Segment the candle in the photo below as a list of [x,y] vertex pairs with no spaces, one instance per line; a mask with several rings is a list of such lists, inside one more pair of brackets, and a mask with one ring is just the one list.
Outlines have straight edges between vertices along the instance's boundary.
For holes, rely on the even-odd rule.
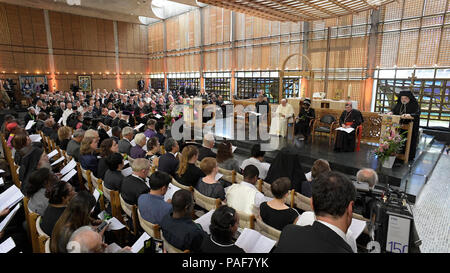
[[347,94],[349,98],[351,95],[351,84],[349,84],[348,87],[348,94]]

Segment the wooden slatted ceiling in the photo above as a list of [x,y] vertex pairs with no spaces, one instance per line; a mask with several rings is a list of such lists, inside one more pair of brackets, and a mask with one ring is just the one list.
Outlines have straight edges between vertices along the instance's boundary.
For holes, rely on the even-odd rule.
[[361,12],[366,10],[378,8],[379,6],[395,1],[393,0],[379,0],[375,1],[371,0],[202,0],[203,3],[212,5],[228,9],[273,21],[307,21],[337,17]]

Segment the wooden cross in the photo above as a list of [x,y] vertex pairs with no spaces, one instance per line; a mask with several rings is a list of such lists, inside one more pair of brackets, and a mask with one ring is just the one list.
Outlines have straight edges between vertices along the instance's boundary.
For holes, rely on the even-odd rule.
[[411,77],[408,77],[409,81],[410,79],[411,81],[410,85],[411,93],[414,86],[414,83],[417,78],[415,75],[415,70],[413,70],[413,73]]

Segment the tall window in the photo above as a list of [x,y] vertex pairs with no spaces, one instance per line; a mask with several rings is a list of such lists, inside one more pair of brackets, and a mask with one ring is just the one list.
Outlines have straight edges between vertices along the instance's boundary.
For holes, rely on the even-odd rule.
[[153,88],[155,90],[161,89],[162,91],[164,88],[164,78],[160,79],[162,78],[154,78],[152,79],[151,80],[151,88]]
[[222,94],[223,99],[226,100],[231,100],[231,75],[229,72],[221,73],[210,73],[208,72],[204,74],[205,80],[205,91],[209,93],[210,92],[216,94],[216,98],[217,97]]
[[299,78],[283,78],[283,91],[282,89],[283,94],[283,98],[299,97],[300,95],[300,82]]
[[264,91],[268,99],[268,103],[278,103],[279,101],[278,95],[279,87],[279,83],[278,72],[236,72],[237,88],[237,95],[239,99],[243,99],[256,98],[259,91]]
[[401,90],[410,89],[411,85],[411,81],[413,81],[412,88],[413,93],[418,101],[421,110],[420,121],[420,126],[425,127],[439,127],[450,128],[450,69],[417,69],[412,79],[414,69],[399,70],[379,70],[374,74],[377,78],[374,110],[377,112],[389,112],[394,107],[397,100],[397,95]]

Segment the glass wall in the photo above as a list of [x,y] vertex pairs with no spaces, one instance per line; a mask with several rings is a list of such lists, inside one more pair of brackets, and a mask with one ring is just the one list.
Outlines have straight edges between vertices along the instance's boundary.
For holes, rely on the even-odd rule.
[[396,94],[403,90],[412,90],[414,95],[418,101],[421,109],[420,126],[425,127],[439,127],[450,128],[450,69],[433,68],[435,69],[399,69],[379,70],[375,72],[376,87],[375,98],[374,111],[385,113],[390,111],[395,105],[397,98]]
[[225,100],[231,100],[231,73],[229,72],[206,72],[205,74],[204,72],[205,84],[205,91],[208,93],[215,93],[217,98],[221,94],[223,98]]
[[237,95],[239,99],[243,99],[256,98],[259,91],[263,91],[266,95],[269,103],[278,103],[279,99],[278,97],[279,85],[279,75],[277,71],[246,71],[242,72],[236,72],[237,91]]

